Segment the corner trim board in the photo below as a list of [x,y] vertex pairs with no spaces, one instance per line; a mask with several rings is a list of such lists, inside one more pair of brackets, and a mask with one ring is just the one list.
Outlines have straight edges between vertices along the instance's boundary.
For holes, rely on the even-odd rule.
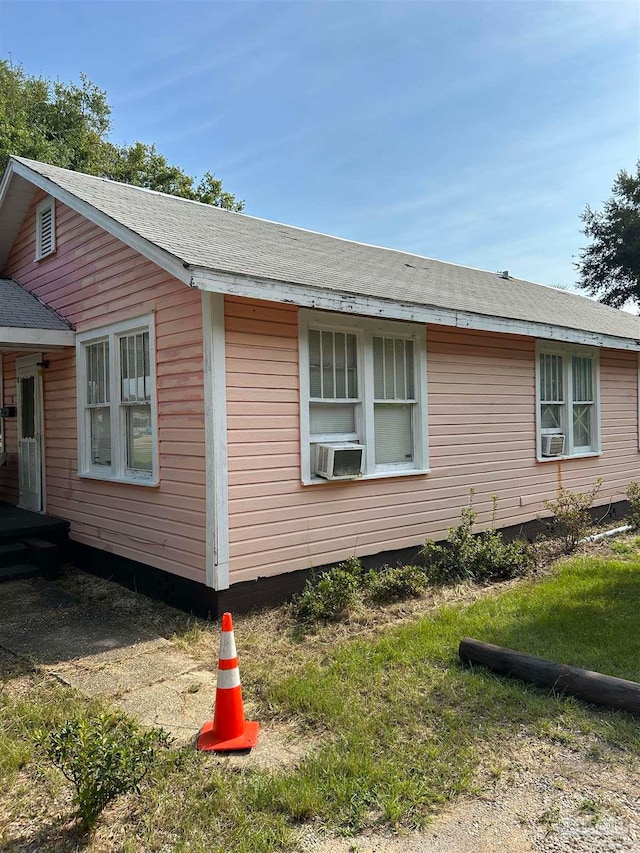
[[228,465],[227,452],[226,375],[225,346],[224,295],[202,291],[202,301],[204,390],[206,465],[206,585],[216,590],[229,589]]

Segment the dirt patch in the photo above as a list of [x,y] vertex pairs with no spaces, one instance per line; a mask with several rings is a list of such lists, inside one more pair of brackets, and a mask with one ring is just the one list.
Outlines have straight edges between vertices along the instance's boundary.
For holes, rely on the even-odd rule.
[[478,796],[460,798],[439,815],[424,832],[412,834],[371,833],[348,839],[308,834],[303,840],[303,849],[308,853],[457,853],[529,853],[617,853],[640,850],[640,764],[613,753],[592,760],[565,747],[538,741],[524,741],[515,750],[505,751],[499,765],[483,768]]

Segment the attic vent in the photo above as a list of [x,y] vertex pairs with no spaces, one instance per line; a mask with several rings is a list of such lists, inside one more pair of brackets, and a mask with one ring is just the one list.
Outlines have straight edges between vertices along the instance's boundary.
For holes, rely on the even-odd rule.
[[49,197],[40,203],[36,210],[36,260],[39,260],[55,252],[55,208],[53,198]]
[[510,276],[509,275],[509,271],[507,270],[503,270],[505,271],[501,271],[500,274],[501,278],[506,279],[504,280],[509,280]]

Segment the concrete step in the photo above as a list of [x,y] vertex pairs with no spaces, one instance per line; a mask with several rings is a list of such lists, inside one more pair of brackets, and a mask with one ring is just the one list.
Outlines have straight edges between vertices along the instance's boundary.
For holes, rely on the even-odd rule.
[[4,566],[0,567],[0,582],[22,578],[33,577],[40,575],[41,573],[40,569],[34,565],[25,563],[8,566]]
[[26,563],[29,559],[28,549],[26,545],[20,542],[0,545],[0,568],[9,566],[9,567],[17,564]]
[[47,577],[54,577],[61,565],[61,557],[60,550],[57,545],[49,541],[34,537],[23,539],[24,546],[26,546],[28,553],[26,557],[27,561],[34,564]]

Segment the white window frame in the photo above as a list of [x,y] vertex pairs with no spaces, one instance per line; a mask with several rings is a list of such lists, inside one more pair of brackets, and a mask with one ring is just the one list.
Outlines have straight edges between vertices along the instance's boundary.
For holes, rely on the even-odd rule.
[[[356,480],[429,474],[427,385],[426,325],[420,324],[387,321],[300,309],[299,316],[300,425],[301,431],[301,481],[303,485],[327,484],[327,480],[313,474],[311,469],[310,396],[309,373],[309,329],[355,334],[357,343],[358,401],[355,405],[358,442],[365,446],[363,474]],[[414,363],[415,401],[413,405],[413,460],[409,463],[376,465],[375,460],[373,338],[378,336],[411,339],[414,345]],[[329,435],[330,442],[339,442],[344,439]],[[337,401],[347,403],[348,399]]]
[[[559,459],[571,459],[601,456],[601,403],[599,349],[595,347],[565,344],[557,344],[546,340],[536,342],[535,367],[536,434],[536,453],[538,462],[553,462]],[[542,450],[541,400],[540,393],[540,356],[544,354],[562,356],[565,417],[565,453],[560,456],[542,456]],[[574,407],[572,357],[588,357],[592,359],[592,375],[594,396],[593,439],[593,448],[586,451],[575,451],[574,444],[573,405]]]
[[[154,316],[151,314],[81,333],[76,334],[78,453],[78,477],[147,486],[157,486],[159,482],[158,421],[157,406],[157,388]],[[124,404],[121,399],[120,362],[120,338],[128,334],[149,332],[149,348],[151,391],[150,407],[152,430],[152,472],[134,471],[127,467],[126,433]],[[91,439],[89,417],[86,402],[87,373],[86,364],[86,347],[105,340],[109,342],[110,398],[108,405],[110,410],[112,466],[94,465],[91,460]]]
[[[48,257],[56,251],[56,217],[55,200],[52,196],[48,196],[39,203],[36,208],[36,252],[35,259],[38,261]],[[51,249],[45,253],[42,252],[42,220],[43,216],[47,210],[51,211]]]

